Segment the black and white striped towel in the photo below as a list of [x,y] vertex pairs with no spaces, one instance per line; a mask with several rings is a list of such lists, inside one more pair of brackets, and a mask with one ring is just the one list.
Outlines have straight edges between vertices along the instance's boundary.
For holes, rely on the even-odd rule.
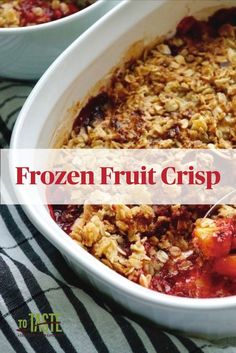
[[[86,353],[131,353],[179,353],[236,353],[236,339],[226,339],[212,343],[197,339],[192,339],[162,331],[153,325],[134,317],[120,308],[104,299],[102,295],[86,285],[77,277],[73,274],[61,255],[35,228],[26,217],[20,206],[11,206],[1,205],[0,230],[0,327],[0,353],[9,353],[14,352],[21,353],[30,352],[57,353],[64,352],[73,353],[77,352]],[[2,81],[0,85],[0,141],[1,149],[8,146],[13,126],[19,112],[27,96],[33,87],[33,83]],[[36,314],[51,313],[60,313],[60,327],[63,333],[51,335],[39,334],[19,334],[19,320],[27,321],[30,313]]]

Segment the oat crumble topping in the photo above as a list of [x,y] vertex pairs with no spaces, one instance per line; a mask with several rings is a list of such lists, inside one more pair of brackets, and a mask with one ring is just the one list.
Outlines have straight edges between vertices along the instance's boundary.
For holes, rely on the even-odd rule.
[[[221,23],[217,14],[206,22],[200,22],[191,17],[184,19],[178,26],[176,35],[172,38],[163,40],[150,50],[146,49],[140,58],[128,63],[124,69],[117,69],[113,76],[110,87],[91,99],[78,115],[69,138],[63,147],[70,148],[235,148],[236,140],[236,26],[231,20]],[[236,278],[218,276],[212,272],[212,259],[206,261],[202,245],[205,239],[201,227],[206,228],[198,219],[204,216],[210,206],[186,206],[182,205],[152,206],[104,205],[98,206],[86,205],[82,207],[71,206],[53,209],[55,220],[74,240],[109,267],[131,280],[151,289],[168,294],[190,297],[218,297],[236,294]],[[214,217],[236,217],[235,207],[221,206]],[[191,240],[196,220],[198,242]],[[209,246],[216,245],[210,242]]]
[[211,38],[207,33],[202,41],[197,41],[184,37],[176,36],[159,44],[150,51],[145,51],[140,59],[128,64],[124,70],[117,70],[114,75],[112,85],[108,90],[107,104],[102,108],[102,116],[94,119],[85,127],[81,127],[79,132],[74,130],[67,144],[71,148],[81,148],[85,147],[98,148],[170,148],[174,147],[185,148],[234,148],[236,143],[236,29],[231,24],[219,29],[219,36]]

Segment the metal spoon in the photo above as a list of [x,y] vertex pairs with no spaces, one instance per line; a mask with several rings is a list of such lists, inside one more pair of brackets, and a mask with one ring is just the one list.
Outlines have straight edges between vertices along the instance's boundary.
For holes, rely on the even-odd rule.
[[223,201],[228,197],[234,194],[236,194],[236,189],[235,189],[224,196],[213,205],[207,212],[204,217],[204,219],[210,216],[213,211],[214,211],[216,207],[222,203],[222,201]]

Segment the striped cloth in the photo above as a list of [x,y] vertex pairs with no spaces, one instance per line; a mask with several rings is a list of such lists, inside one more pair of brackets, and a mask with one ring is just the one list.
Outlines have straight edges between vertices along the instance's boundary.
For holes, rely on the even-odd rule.
[[[1,205],[0,230],[0,246],[1,250],[0,263],[0,353],[6,353],[15,352],[20,353],[31,352],[58,353],[62,352],[101,353],[152,353],[156,352],[165,353],[231,353],[236,352],[236,338],[214,342],[208,342],[198,339],[192,339],[162,331],[154,325],[146,322],[128,313],[107,299],[76,277],[61,255],[35,228],[26,217],[20,206],[11,206]],[[8,147],[12,129],[18,114],[27,96],[30,92],[34,84],[9,81],[1,81],[0,86],[0,142],[1,148]],[[59,313],[60,319],[61,334],[48,335],[44,334],[29,334],[23,335],[18,332],[19,326],[19,320],[28,320],[30,313]]]

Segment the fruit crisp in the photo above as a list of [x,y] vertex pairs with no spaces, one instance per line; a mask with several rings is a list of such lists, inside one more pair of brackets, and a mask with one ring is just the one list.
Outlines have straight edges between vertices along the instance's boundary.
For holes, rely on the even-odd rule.
[[[108,88],[104,89],[96,96],[91,98],[81,110],[74,123],[73,130],[63,147],[72,148],[236,148],[236,9],[218,11],[207,21],[198,21],[193,17],[187,17],[179,23],[175,37],[162,39],[151,49],[145,49],[139,58],[128,62],[124,67],[116,70]],[[202,219],[210,206],[192,205],[141,206],[116,205],[86,206],[53,206],[52,214],[57,223],[78,243],[105,264],[129,279],[146,287],[163,293],[188,297],[222,297],[236,294],[236,261],[234,253],[236,246],[236,232],[235,207],[220,206],[210,219]]]
[[[73,0],[63,0],[65,1],[57,0],[2,0],[0,6],[0,27],[21,27],[40,24],[52,21],[68,16],[77,12],[81,10],[86,6],[82,6],[78,5],[77,1]],[[90,3],[88,1],[87,7]]]

